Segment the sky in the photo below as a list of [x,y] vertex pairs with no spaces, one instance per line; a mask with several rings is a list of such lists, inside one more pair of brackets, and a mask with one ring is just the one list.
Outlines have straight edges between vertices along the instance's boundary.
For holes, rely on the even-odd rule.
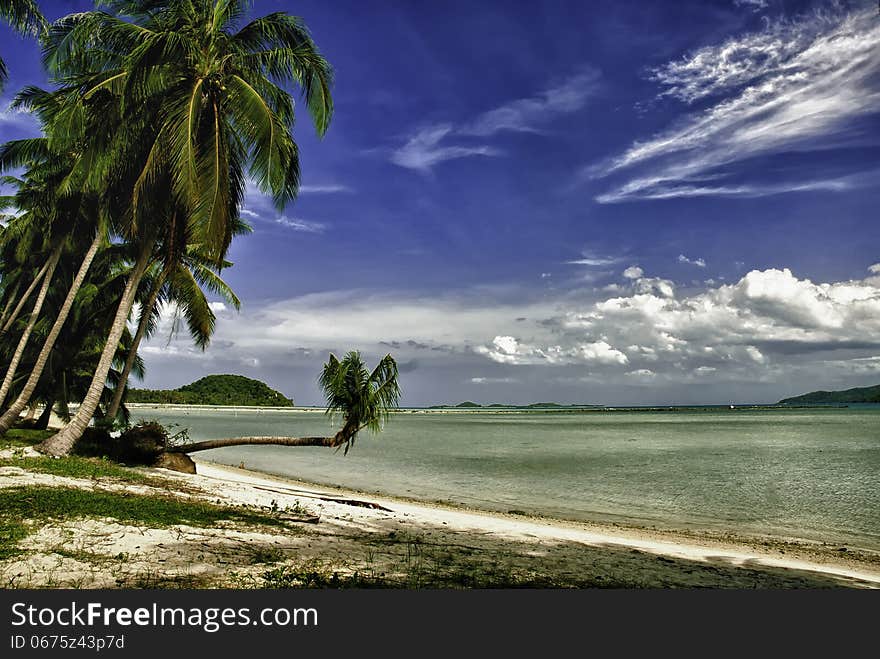
[[[216,299],[217,331],[207,351],[195,348],[169,308],[159,330],[142,348],[149,388],[174,388],[211,373],[236,373],[260,379],[304,405],[322,402],[316,379],[328,354],[359,350],[370,365],[387,352],[399,362],[404,405],[548,401],[621,405],[761,403],[808,391],[880,384],[880,17],[876,1],[798,2],[783,0],[513,2],[351,0],[282,2],[255,1],[253,15],[283,10],[302,17],[335,72],[333,120],[324,139],[317,139],[304,109],[295,128],[303,172],[300,196],[281,213],[251,185],[241,212],[255,231],[234,242],[223,276],[243,301],[239,312]],[[36,44],[2,27],[0,49],[11,75],[0,100],[0,141],[35,134],[33,117],[7,109],[23,84],[48,85]],[[39,2],[49,19],[91,8],[90,2]]]

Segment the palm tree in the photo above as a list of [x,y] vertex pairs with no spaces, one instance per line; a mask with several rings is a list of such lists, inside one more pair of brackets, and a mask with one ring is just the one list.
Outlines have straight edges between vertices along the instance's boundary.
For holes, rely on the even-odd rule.
[[[62,92],[70,102],[70,119],[87,111],[80,108],[98,96],[117,98],[122,124],[108,146],[112,171],[120,183],[117,194],[131,206],[128,238],[141,247],[90,389],[70,424],[36,448],[55,455],[67,454],[93,417],[140,282],[177,208],[185,209],[184,221],[191,227],[193,240],[204,244],[214,262],[220,263],[228,247],[243,194],[246,169],[262,191],[271,193],[280,208],[296,196],[299,184],[298,150],[291,134],[294,120],[293,98],[283,86],[292,82],[300,86],[318,134],[326,132],[332,112],[330,89],[333,74],[299,19],[280,12],[256,19],[235,30],[248,5],[241,0],[122,0],[106,3],[117,15],[101,12],[72,15],[53,24],[45,40],[46,64],[68,88]],[[170,200],[172,211],[155,208],[158,200]]]
[[[20,33],[36,36],[45,28],[46,22],[34,0],[0,0],[0,18]],[[0,57],[0,92],[8,78],[8,71],[4,61]]]
[[[56,404],[61,417],[69,420],[68,405],[71,401],[80,401],[87,390],[95,367],[104,347],[104,340],[114,317],[118,301],[128,277],[128,270],[124,245],[113,245],[100,251],[96,257],[86,280],[80,288],[65,324],[47,359],[36,387],[29,397],[30,403],[41,402],[46,407]],[[79,266],[76,260],[66,264],[66,271],[57,277],[44,306],[46,312],[34,332],[34,336],[45,336],[53,325],[52,319],[64,303],[68,293],[68,286],[61,280],[71,278]],[[121,340],[114,364],[114,368],[123,362],[131,347],[131,336],[127,331]],[[21,371],[27,373],[42,351],[38,344],[32,346],[23,358]],[[101,397],[102,404],[107,404],[112,396],[112,385],[119,381],[118,371],[111,370],[106,388]],[[26,374],[13,384],[13,394],[20,397],[21,381],[30,380]],[[136,359],[132,373],[142,377],[142,362]],[[9,348],[0,341],[0,349]]]
[[400,396],[397,365],[391,355],[386,355],[372,372],[368,371],[359,353],[352,350],[340,361],[332,354],[323,369],[319,382],[327,402],[326,414],[332,419],[341,417],[342,427],[335,435],[327,437],[244,437],[202,441],[173,448],[169,452],[191,453],[204,450],[242,445],[320,446],[339,449],[344,447],[344,455],[352,447],[359,432],[365,428],[377,434],[389,419],[391,411],[397,407]]
[[[203,350],[207,348],[214,330],[215,316],[204,293],[203,288],[215,294],[238,310],[241,302],[229,286],[219,277],[219,270],[233,265],[228,261],[221,263],[219,268],[206,254],[202,245],[186,245],[186,237],[181,234],[176,237],[175,244],[183,247],[183,251],[163,249],[164,262],[152,264],[156,272],[154,277],[145,278],[149,292],[141,303],[141,312],[132,347],[121,374],[121,385],[116,388],[112,402],[107,412],[107,418],[114,420],[121,405],[126,386],[141,340],[153,332],[160,303],[173,304],[185,317],[194,343]],[[233,235],[242,235],[253,230],[246,222],[238,220],[233,230]],[[186,228],[185,224],[180,223],[179,228]]]
[[[97,198],[85,192],[77,192],[67,195],[58,195],[58,184],[68,177],[76,159],[69,154],[53,152],[50,139],[46,137],[9,142],[0,149],[0,169],[23,165],[29,167],[14,199],[19,208],[28,211],[15,222],[28,222],[39,231],[61,236],[67,248],[66,260],[73,259],[79,263],[79,268],[72,280],[64,302],[59,308],[53,325],[45,339],[40,353],[20,394],[0,418],[0,436],[9,429],[29,402],[55,343],[72,308],[79,289],[85,280],[92,261],[105,239],[106,229],[99,220]],[[14,377],[18,362],[14,355],[0,390],[0,403],[4,399]],[[48,290],[54,271],[54,265],[46,271],[42,290]],[[22,352],[30,334],[27,327],[20,343]],[[62,253],[60,244],[53,256],[56,265]]]
[[141,305],[140,317],[136,331],[106,416],[110,420],[115,419],[120,409],[130,373],[137,357],[137,350],[142,339],[151,334],[155,327],[159,310],[162,305],[172,305],[178,314],[186,320],[192,340],[202,350],[206,349],[213,334],[216,319],[203,288],[217,295],[238,311],[241,302],[233,291],[216,273],[212,262],[202,258],[195,247],[190,249],[180,262],[170,267],[160,265],[158,274],[148,282],[149,293]]

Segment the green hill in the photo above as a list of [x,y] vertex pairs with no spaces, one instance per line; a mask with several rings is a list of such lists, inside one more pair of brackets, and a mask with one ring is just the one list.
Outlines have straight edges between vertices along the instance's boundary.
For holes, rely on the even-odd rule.
[[129,389],[127,403],[155,403],[205,405],[292,407],[294,402],[279,392],[272,389],[263,382],[238,375],[209,375],[197,381],[173,390]]
[[880,403],[880,384],[869,387],[855,388],[839,391],[817,391],[794,397],[781,400],[778,404],[783,405],[792,405],[846,403]]

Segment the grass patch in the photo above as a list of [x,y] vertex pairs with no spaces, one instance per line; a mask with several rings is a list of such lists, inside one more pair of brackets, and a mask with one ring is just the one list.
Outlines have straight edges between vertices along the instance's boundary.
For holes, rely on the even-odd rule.
[[25,538],[28,534],[28,529],[22,521],[8,518],[4,515],[0,515],[0,561],[16,555],[20,551],[17,547],[17,543]]
[[227,507],[196,501],[186,501],[164,496],[87,491],[73,488],[60,488],[36,486],[0,488],[0,558],[7,558],[19,552],[16,544],[29,533],[24,520],[31,520],[42,525],[54,520],[64,520],[82,518],[113,518],[120,522],[159,528],[180,525],[199,527],[212,527],[221,522],[228,522],[260,526],[283,527],[293,531],[284,521],[270,515],[242,508]]
[[0,459],[0,466],[14,466],[25,470],[75,478],[93,479],[108,478],[128,483],[161,487],[167,486],[169,482],[163,479],[143,474],[136,470],[118,464],[106,459],[88,458],[73,456],[58,458],[45,456],[37,457]]
[[0,438],[0,449],[7,448],[21,448],[36,445],[57,432],[54,430],[39,430],[17,429],[10,429],[7,433]]

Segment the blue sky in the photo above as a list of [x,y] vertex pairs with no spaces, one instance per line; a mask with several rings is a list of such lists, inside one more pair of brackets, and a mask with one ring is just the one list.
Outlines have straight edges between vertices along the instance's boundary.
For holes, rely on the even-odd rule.
[[[215,342],[202,354],[182,335],[168,338],[174,313],[145,348],[148,387],[175,387],[208,373],[235,372],[265,380],[303,404],[320,402],[315,379],[328,352],[359,348],[370,360],[390,351],[401,363],[405,404],[550,400],[614,404],[763,402],[812,389],[880,383],[880,187],[880,19],[875,2],[783,2],[776,0],[728,0],[684,2],[336,2],[254,2],[254,15],[282,9],[303,17],[336,72],[335,115],[325,139],[316,139],[304,114],[295,129],[301,149],[303,186],[299,199],[280,214],[254,190],[241,211],[256,230],[233,245],[227,279],[244,301],[240,314],[219,305]],[[36,45],[3,29],[1,50],[10,70],[3,106],[24,83],[45,84]],[[0,113],[0,139],[33,133],[29,115]],[[50,18],[91,7],[87,2],[40,3]]]

